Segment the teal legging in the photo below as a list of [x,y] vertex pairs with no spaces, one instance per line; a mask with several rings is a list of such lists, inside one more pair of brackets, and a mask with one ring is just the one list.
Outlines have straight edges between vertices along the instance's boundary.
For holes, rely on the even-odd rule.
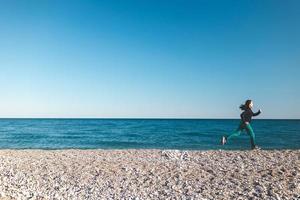
[[250,136],[251,142],[251,147],[254,148],[256,143],[255,142],[255,135],[253,130],[250,124],[251,123],[246,124],[245,125],[242,121],[239,126],[236,130],[236,131],[226,137],[227,139],[227,140],[233,137],[235,137],[240,136],[241,132],[245,129]]

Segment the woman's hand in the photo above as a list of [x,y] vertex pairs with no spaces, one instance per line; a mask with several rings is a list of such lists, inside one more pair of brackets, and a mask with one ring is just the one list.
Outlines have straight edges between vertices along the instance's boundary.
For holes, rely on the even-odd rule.
[[250,124],[248,123],[250,122],[245,122],[246,125]]

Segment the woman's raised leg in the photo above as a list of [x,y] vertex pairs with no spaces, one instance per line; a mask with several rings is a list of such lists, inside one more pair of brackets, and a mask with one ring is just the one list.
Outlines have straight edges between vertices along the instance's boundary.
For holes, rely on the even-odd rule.
[[229,135],[227,137],[226,135],[226,140],[227,140],[233,137],[237,137],[240,136],[240,135],[242,131],[242,130],[240,127],[235,130],[237,131],[235,131]]
[[233,138],[231,137],[236,137],[240,136],[241,133],[243,129],[243,124],[241,123],[237,129],[232,133],[226,136],[223,136],[222,139],[221,143],[224,145],[226,142],[227,144],[228,139]]

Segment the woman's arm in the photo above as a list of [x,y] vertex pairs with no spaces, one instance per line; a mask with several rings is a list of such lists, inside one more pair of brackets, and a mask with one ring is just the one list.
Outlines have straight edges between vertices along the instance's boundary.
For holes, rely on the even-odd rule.
[[261,109],[259,109],[259,111],[255,113],[253,113],[253,116],[257,116],[261,113]]

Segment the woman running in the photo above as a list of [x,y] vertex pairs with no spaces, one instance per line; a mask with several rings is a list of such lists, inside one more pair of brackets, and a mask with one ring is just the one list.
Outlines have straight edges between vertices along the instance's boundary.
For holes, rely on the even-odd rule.
[[252,116],[256,116],[260,114],[261,112],[260,108],[259,111],[255,113],[254,114],[252,110],[253,106],[253,101],[251,100],[247,100],[245,103],[240,106],[240,109],[243,110],[242,114],[240,115],[241,117],[241,121],[239,126],[236,131],[229,135],[225,136],[223,136],[221,142],[223,146],[230,138],[239,136],[243,130],[246,130],[249,135],[250,135],[251,143],[251,148],[253,149],[257,148],[256,146],[255,139],[255,135],[252,128],[250,124],[252,117]]

